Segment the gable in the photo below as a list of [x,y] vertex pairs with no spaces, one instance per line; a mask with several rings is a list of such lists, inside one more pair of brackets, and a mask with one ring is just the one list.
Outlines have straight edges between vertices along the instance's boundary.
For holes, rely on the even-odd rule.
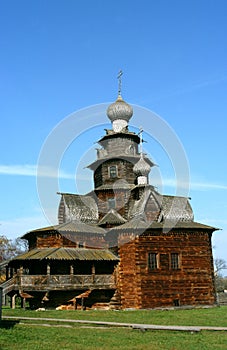
[[137,216],[143,215],[146,214],[146,216],[150,217],[153,213],[157,213],[156,214],[160,212],[160,207],[159,200],[155,192],[151,186],[147,186],[149,187],[145,187],[142,195],[140,199],[136,200],[132,200],[129,207],[128,219],[131,219]]
[[162,196],[161,197],[161,211],[159,220],[162,221],[174,221],[176,222],[181,221],[185,221],[185,222],[194,220],[194,216],[192,208],[187,197],[172,196],[164,195]]
[[61,199],[58,212],[59,223],[62,223],[72,221],[81,221],[85,223],[97,223],[98,219],[98,208],[95,200],[92,196],[88,195],[81,195],[61,193]]

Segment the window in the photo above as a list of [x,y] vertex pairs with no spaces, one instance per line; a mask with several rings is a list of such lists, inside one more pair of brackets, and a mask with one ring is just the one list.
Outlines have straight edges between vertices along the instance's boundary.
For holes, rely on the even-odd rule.
[[180,300],[178,299],[174,299],[173,301],[173,305],[177,307],[181,306],[180,305]]
[[109,169],[109,177],[112,178],[116,178],[117,176],[117,166],[110,166]]
[[179,269],[179,254],[177,253],[171,253],[171,268],[174,269]]
[[149,253],[148,256],[148,267],[150,270],[154,270],[158,268],[158,257],[157,253]]
[[129,148],[129,154],[135,154],[135,149],[133,145],[130,145]]
[[108,198],[108,208],[111,209],[115,208],[116,204],[115,206],[115,198]]

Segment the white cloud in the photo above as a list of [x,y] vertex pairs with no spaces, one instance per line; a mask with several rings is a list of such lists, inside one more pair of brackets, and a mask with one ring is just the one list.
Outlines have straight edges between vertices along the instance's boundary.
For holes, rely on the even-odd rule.
[[36,174],[37,169],[35,165],[0,165],[0,174],[5,175],[13,175],[30,176],[35,176]]
[[188,182],[181,180],[177,180],[173,178],[166,178],[162,179],[152,179],[152,183],[156,185],[157,186],[165,186],[173,188],[187,189],[196,190],[210,190],[214,189],[219,190],[227,190],[227,185],[215,183],[203,182],[196,182],[192,181]]
[[26,164],[24,165],[0,165],[0,175],[24,176],[32,176],[36,177],[37,176],[53,178],[73,179],[74,175],[65,172],[61,170],[59,172],[58,169],[54,169],[50,167],[46,167],[42,166],[37,167],[36,165],[30,165]]
[[227,185],[211,183],[205,183],[207,182],[202,183],[198,182],[191,182],[190,184],[190,188],[193,189],[203,190],[204,189],[222,189],[227,190]]
[[[36,177],[36,176],[52,178],[67,179],[76,179],[81,181],[85,181],[90,180],[90,176],[81,173],[77,174],[72,174],[60,169],[61,170],[56,169],[46,166],[39,166],[26,164],[24,165],[0,165],[0,175],[25,176],[32,176]],[[173,188],[187,189],[198,190],[205,190],[214,189],[227,190],[227,185],[215,183],[203,182],[196,182],[192,181],[189,183],[186,181],[181,180],[177,180],[173,178],[151,178],[151,182],[157,186],[165,186]]]

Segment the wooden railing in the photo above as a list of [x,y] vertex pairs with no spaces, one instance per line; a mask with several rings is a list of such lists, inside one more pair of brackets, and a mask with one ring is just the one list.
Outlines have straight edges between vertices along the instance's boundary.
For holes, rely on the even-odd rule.
[[2,291],[2,295],[3,305],[5,305],[5,298],[6,294],[10,292],[15,289],[17,289],[17,279],[15,275],[14,277],[13,277],[6,281],[1,284]]
[[22,275],[17,277],[17,284],[20,289],[25,290],[65,290],[90,288],[105,289],[116,288],[116,283],[114,275]]

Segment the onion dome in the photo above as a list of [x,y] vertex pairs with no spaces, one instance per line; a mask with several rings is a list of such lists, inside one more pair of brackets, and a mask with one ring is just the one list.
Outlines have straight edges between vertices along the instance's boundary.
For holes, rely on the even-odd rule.
[[135,164],[133,168],[133,172],[138,176],[147,176],[149,173],[151,168],[149,164],[145,161],[142,154],[141,155],[140,160]]
[[127,122],[129,121],[133,114],[133,110],[131,106],[122,99],[121,95],[118,95],[118,96],[117,100],[108,107],[107,111],[107,115],[109,119],[113,122],[117,120],[123,120]]

